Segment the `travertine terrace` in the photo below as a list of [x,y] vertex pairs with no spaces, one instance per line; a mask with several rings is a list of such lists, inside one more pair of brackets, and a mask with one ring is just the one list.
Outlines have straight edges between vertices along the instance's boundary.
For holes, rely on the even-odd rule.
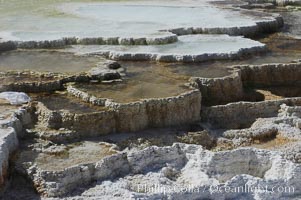
[[146,0],[106,1],[43,1],[29,0],[21,1],[0,1],[0,199],[90,200],[101,199],[245,199],[249,200],[278,199],[301,199],[301,41],[299,1],[220,1],[202,0],[150,1]]

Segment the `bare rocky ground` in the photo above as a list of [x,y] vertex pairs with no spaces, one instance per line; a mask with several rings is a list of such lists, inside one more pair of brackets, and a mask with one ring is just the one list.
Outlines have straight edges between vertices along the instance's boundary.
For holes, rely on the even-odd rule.
[[[265,55],[257,54],[253,60],[250,55],[241,57],[242,61],[225,61],[226,65],[236,65],[231,68],[232,75],[213,78],[177,76],[169,70],[155,69],[150,72],[132,71],[114,61],[100,62],[88,69],[76,74],[51,73],[24,71],[2,72],[0,79],[2,92],[7,90],[26,92],[30,95],[32,101],[22,106],[14,106],[3,100],[0,104],[0,151],[0,175],[1,200],[21,199],[64,199],[68,200],[93,199],[254,199],[301,199],[301,193],[301,141],[300,129],[301,125],[301,61],[296,59],[301,53],[298,39],[291,37],[299,34],[293,26],[286,30],[289,36],[282,33],[271,35],[258,39],[265,44],[268,50]],[[288,3],[298,7],[298,1],[252,1],[247,3],[240,1],[231,1],[231,6],[235,5],[243,8],[276,11],[281,10],[277,6]],[[148,94],[137,86],[129,85],[127,81],[133,79],[140,82],[149,77],[157,84],[167,86],[166,90],[153,90]],[[111,94],[107,88],[120,91],[120,82],[122,86],[130,86],[126,91],[136,91],[124,102],[118,102],[117,97],[121,94],[102,95],[101,91],[106,90],[103,94]],[[261,58],[265,61],[277,61],[278,64],[267,64],[252,62]],[[284,16],[284,23],[299,14],[293,13]],[[214,2],[219,5],[229,6],[229,2]],[[135,73],[143,76],[142,80],[135,78]],[[143,98],[148,95],[159,95],[154,98]],[[207,65],[216,65],[223,62],[219,61]],[[96,90],[99,83],[102,89]],[[287,59],[284,64],[281,60]]]

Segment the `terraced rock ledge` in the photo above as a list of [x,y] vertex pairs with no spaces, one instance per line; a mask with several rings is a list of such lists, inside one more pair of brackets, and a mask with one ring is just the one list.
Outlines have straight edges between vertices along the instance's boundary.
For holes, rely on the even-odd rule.
[[[11,5],[8,1],[0,4],[0,198],[5,200],[20,199],[66,200],[125,199],[233,199],[261,200],[266,199],[301,199],[301,60],[289,61],[301,55],[298,38],[293,39],[284,32],[273,35],[262,35],[275,32],[286,26],[281,15],[272,13],[287,9],[279,6],[293,5],[297,7],[298,1],[137,1],[91,3],[58,1],[52,2],[46,1],[36,1],[34,6],[20,2],[11,15]],[[6,22],[16,20],[15,25]],[[34,25],[29,19],[35,19]]]
[[[49,140],[62,142],[67,139],[71,140],[78,138],[93,137],[118,132],[130,132],[142,130],[149,128],[155,128],[179,125],[191,122],[198,121],[200,118],[201,96],[199,90],[193,90],[173,97],[154,99],[147,99],[140,101],[129,103],[116,103],[109,99],[100,99],[84,93],[71,86],[68,87],[68,92],[79,97],[83,98],[84,101],[91,103],[99,107],[94,110],[96,111],[85,113],[73,113],[72,111],[64,110],[52,110],[40,102],[35,105],[39,119],[39,123],[43,125],[44,128],[55,129],[65,129],[73,131],[66,134],[63,130],[61,134],[51,134],[51,131],[45,131],[40,136]],[[103,111],[97,111],[97,109],[101,110]]]
[[[55,7],[55,12],[62,12],[69,17],[49,17],[50,22],[60,20],[67,23],[74,23],[72,30],[67,30],[62,26],[56,26],[55,23],[43,30],[44,24],[49,24],[45,18],[40,16],[41,23],[32,24],[36,31],[28,30],[19,23],[12,27],[4,21],[7,31],[0,31],[0,52],[5,51],[19,49],[54,49],[82,45],[98,45],[97,50],[110,59],[123,60],[135,60],[169,62],[200,62],[209,60],[232,59],[237,59],[243,54],[252,54],[262,52],[264,45],[258,42],[249,39],[237,37],[238,36],[251,37],[256,37],[260,35],[279,31],[283,26],[283,20],[281,16],[276,14],[266,13],[259,11],[249,11],[232,7],[222,8],[208,2],[199,3],[191,2],[194,7],[188,7],[182,2],[176,2],[176,4],[157,2],[153,2],[152,5],[147,1],[136,2],[137,5],[132,5],[133,1],[122,2],[114,2],[109,3],[83,4],[66,3],[62,5],[58,3]],[[218,47],[230,46],[230,49],[218,51],[212,51],[204,49],[200,54],[196,49],[200,46],[193,43],[204,43],[207,37],[212,35],[213,45],[216,37],[222,37],[221,40],[235,40],[235,44],[227,43]],[[169,19],[161,15],[163,9],[167,9],[165,13],[171,12]],[[175,20],[177,11],[184,14],[182,19]],[[138,6],[147,11],[143,13],[139,12],[133,12]],[[209,18],[204,15],[208,13],[216,16],[219,20]],[[110,24],[118,24],[120,28],[115,31],[109,30],[116,28]],[[95,28],[93,31],[87,31],[87,24]],[[195,49],[195,52],[186,51],[191,48]],[[120,13],[121,16],[113,15],[111,13]],[[10,14],[4,19],[11,20]],[[121,20],[125,18],[129,19],[125,23]],[[227,34],[229,38],[225,38],[222,34]],[[87,13],[88,8],[94,13]],[[197,21],[197,17],[205,19]],[[128,12],[119,12],[122,10],[128,10]],[[24,20],[21,16],[20,22]],[[112,18],[107,18],[108,14]],[[118,49],[124,49],[119,52]],[[104,12],[97,12],[100,10]],[[197,34],[201,36],[194,36]]]
[[[204,150],[201,146],[195,145],[175,144],[170,147],[150,147],[138,152],[126,154],[119,153],[115,155],[107,157],[98,162],[82,165],[78,165],[59,171],[49,171],[40,169],[37,165],[30,167],[28,172],[39,187],[39,192],[44,193],[46,190],[48,196],[56,196],[65,194],[70,190],[98,179],[98,184],[93,186],[83,193],[82,197],[87,198],[93,198],[98,196],[117,199],[126,198],[146,198],[150,199],[163,198],[193,198],[197,197],[205,198],[219,196],[219,198],[237,198],[245,192],[233,193],[222,193],[223,197],[209,189],[212,184],[216,187],[229,187],[239,185],[243,185],[249,182],[253,182],[262,186],[268,185],[268,190],[277,185],[282,183],[289,187],[298,184],[300,168],[300,164],[295,164],[282,158],[279,153],[269,151],[250,148],[244,148],[230,151],[216,152],[216,153]],[[182,193],[170,190],[171,187],[180,188],[191,187],[189,192]],[[148,190],[148,188],[157,185],[168,191],[163,195],[160,190],[154,191]],[[277,195],[280,199],[282,196],[290,197],[289,191],[286,193],[277,193],[273,198]],[[271,199],[268,194],[256,192],[261,198]],[[296,187],[295,194],[300,194],[300,190]],[[195,192],[204,189],[205,192],[200,193]],[[197,173],[192,177],[191,172]],[[292,174],[289,176],[284,174]]]
[[[269,90],[273,91],[280,96],[289,97],[300,96],[300,91],[296,88],[300,87],[300,69],[301,63],[297,60],[296,62],[285,64],[274,64],[252,65],[235,66],[235,72],[229,76],[218,78],[212,78],[214,79],[207,78],[193,77],[190,79],[191,85],[200,89],[204,98],[203,103],[208,105],[225,104],[231,102],[246,100],[253,101],[264,100],[265,98],[264,94],[258,94],[256,99],[256,91],[252,90]],[[293,94],[281,94],[281,88],[286,88],[288,89],[295,88],[297,89],[290,92]],[[278,87],[280,90],[276,91]]]
[[[236,66],[234,74],[225,78],[213,79],[191,78],[190,85],[200,87],[172,97],[137,100],[130,103],[120,103],[114,99],[98,97],[80,88],[82,84],[91,84],[72,79],[63,86],[67,90],[53,93],[36,93],[31,95],[34,101],[23,107],[23,114],[18,118],[22,123],[18,127],[18,131],[24,131],[23,126],[27,128],[24,135],[16,135],[12,128],[3,141],[3,148],[9,149],[3,158],[3,181],[6,177],[9,156],[17,149],[18,139],[24,137],[15,164],[17,173],[30,179],[38,193],[46,197],[61,197],[80,198],[84,197],[129,198],[176,198],[213,197],[218,194],[208,186],[231,187],[252,182],[270,188],[283,184],[295,192],[273,193],[272,197],[264,193],[250,193],[247,198],[251,199],[254,194],[266,199],[298,196],[300,192],[296,184],[300,178],[296,174],[300,167],[300,111],[301,101],[298,91],[295,97],[256,101],[240,102],[248,93],[251,87],[289,87],[298,85],[299,77],[299,62],[285,64],[274,64],[254,66]],[[139,133],[152,128],[179,127],[193,122],[198,125],[186,134],[170,132],[177,137],[165,136],[175,142],[174,146],[153,147],[153,139],[146,143],[140,142],[136,144],[143,146],[142,150],[130,144],[136,140],[141,141]],[[201,102],[202,99],[217,99],[209,96],[201,96],[201,94],[234,93],[239,94],[240,90],[242,95],[229,104],[208,106],[207,102]],[[171,191],[164,193],[147,189],[150,182],[165,188],[171,187],[182,188],[193,186],[192,191],[185,193]],[[116,133],[126,133],[136,132],[138,137],[122,139],[124,144],[128,144],[128,148],[122,149],[116,135],[111,140],[105,139]],[[224,198],[238,198],[242,193],[222,193]],[[118,80],[111,80],[93,84],[111,84]],[[86,152],[90,157],[82,158],[78,152]],[[208,82],[218,83],[218,87],[209,87]],[[193,143],[200,143],[207,145],[208,150]],[[208,188],[202,195],[195,191]],[[234,92],[231,84],[238,88]],[[50,165],[54,162],[61,163],[56,165]],[[118,197],[111,196],[118,193]],[[205,160],[211,161],[202,164]]]

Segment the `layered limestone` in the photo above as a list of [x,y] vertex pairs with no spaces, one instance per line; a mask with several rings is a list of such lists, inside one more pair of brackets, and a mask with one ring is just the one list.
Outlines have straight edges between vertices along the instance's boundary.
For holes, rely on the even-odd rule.
[[236,68],[241,69],[241,77],[244,87],[259,87],[282,86],[301,86],[301,62],[296,63],[282,64],[270,64],[255,66],[239,66]]
[[0,90],[2,92],[8,91],[25,92],[29,93],[32,92],[46,92],[50,91],[61,90],[63,87],[62,80],[64,76],[63,76],[56,74],[48,73],[50,74],[42,74],[37,72],[25,71],[20,72],[16,71],[12,71],[8,72],[2,72],[0,75],[0,79],[1,83]]
[[19,108],[15,106],[1,105],[1,109],[0,132],[0,185],[1,193],[3,189],[9,176],[10,170],[9,161],[13,153],[17,150],[19,142],[18,138],[24,136],[24,128],[30,126],[32,122],[30,112],[30,108],[24,107]]
[[229,139],[234,143],[240,143],[240,145],[257,142],[257,147],[260,148],[274,149],[280,151],[284,151],[287,158],[299,163],[298,156],[300,154],[293,151],[291,155],[286,151],[287,147],[298,146],[301,138],[300,131],[300,112],[300,106],[288,106],[285,104],[283,104],[279,107],[278,116],[276,112],[273,117],[265,118],[257,118],[255,122],[248,128],[238,129],[233,129],[221,131],[221,137]]
[[11,41],[4,41],[0,39],[0,52],[9,51],[17,49],[17,47],[16,43],[15,43]]
[[[193,27],[185,28],[171,29],[167,31],[169,31],[177,35],[199,34],[225,34],[233,36],[241,35],[247,37],[254,37],[260,35],[260,34],[277,32],[280,28],[282,28],[284,24],[283,19],[281,16],[276,14],[277,15],[273,15],[270,19],[256,22],[254,25],[237,27],[222,27],[208,28],[204,28],[198,27],[200,28]],[[254,12],[253,15],[262,15],[262,13],[258,12]]]
[[203,103],[207,105],[218,104],[222,104],[226,102],[238,101],[242,99],[243,99],[244,96],[243,83],[241,79],[241,72],[239,71],[228,76],[220,78],[206,78],[192,77],[190,80],[191,85],[197,88],[199,88],[202,94],[203,99]]
[[[168,198],[172,199],[195,198],[211,198],[228,199],[238,198],[242,195],[247,199],[266,199],[272,199],[284,197],[293,197],[301,193],[300,188],[298,184],[301,178],[299,174],[301,169],[300,165],[287,160],[278,152],[251,148],[240,148],[232,151],[214,152],[208,151],[197,145],[189,145],[177,143],[169,147],[150,147],[140,151],[129,153],[121,153],[111,156],[90,164],[71,166],[59,171],[49,171],[40,169],[37,165],[33,165],[25,172],[33,179],[37,187],[38,191],[46,196],[53,197],[63,196],[71,192],[76,188],[85,186],[93,181],[98,181],[95,185],[89,187],[79,196],[70,197],[70,199],[91,198],[91,199],[100,197],[114,199],[135,199],[139,198],[148,199],[157,199]],[[252,184],[252,186],[268,188],[268,191],[278,186],[283,185],[291,189],[291,191],[273,193],[254,191],[246,193],[244,191],[232,192],[219,192],[213,188],[219,188],[223,191],[227,187],[236,187],[246,184]],[[177,189],[190,187],[190,190],[184,193],[176,191]],[[160,190],[155,190],[154,187],[160,187]],[[175,188],[173,191],[169,188]]]
[[299,87],[301,83],[301,64],[299,61],[295,63],[283,64],[273,64],[253,65],[235,66],[234,69],[235,69],[232,75],[224,77],[211,79],[198,77],[192,77],[190,80],[190,84],[195,87],[200,89],[203,95],[205,104],[208,105],[227,104],[225,103],[240,101],[249,99],[246,89],[254,88],[283,87]]
[[0,72],[0,81],[1,85],[0,88],[0,92],[11,91],[31,93],[51,92],[65,89],[64,84],[72,82],[89,82],[94,80],[99,81],[107,81],[111,80],[120,79],[121,76],[117,69],[110,69],[105,63],[101,63],[87,72],[71,75],[50,72],[48,73],[42,73],[34,71],[16,71]]
[[45,131],[39,130],[40,137],[50,140],[58,142],[63,142],[67,139],[78,139],[84,137],[93,137],[110,133],[114,133],[116,130],[116,123],[114,117],[114,112],[109,110],[105,111],[97,111],[89,113],[74,113],[64,110],[50,110],[44,104],[40,102],[35,105],[38,118],[40,126],[45,127],[56,130],[62,129],[73,130],[73,132],[59,131],[53,131],[54,133],[46,129]]
[[268,3],[272,3],[279,6],[295,5],[299,6],[297,5],[301,5],[301,1],[299,0],[244,0],[246,1],[253,4],[256,3],[254,4],[258,3],[256,4]]
[[[11,45],[11,47],[25,49],[41,49],[62,48],[71,45],[162,45],[177,42],[178,38],[175,34],[168,33],[163,36],[154,37],[96,37],[89,37],[85,38],[75,37],[68,37],[60,39],[54,40],[48,40],[34,41],[36,40],[28,41],[18,41],[14,42],[12,41],[5,43]],[[3,44],[3,50],[4,48],[4,42]]]
[[[301,194],[300,186],[301,174],[300,136],[301,98],[289,98],[278,100],[255,102],[241,102],[219,105],[248,99],[248,89],[271,87],[299,87],[301,83],[300,63],[236,66],[233,75],[214,79],[197,77],[191,78],[190,85],[194,88],[180,94],[161,98],[148,98],[126,103],[117,103],[117,99],[99,98],[81,90],[76,83],[95,84],[113,84],[126,75],[125,70],[117,62],[102,63],[86,72],[73,75],[26,72],[9,72],[0,74],[1,91],[48,92],[52,94],[30,94],[39,97],[27,107],[13,108],[10,114],[1,110],[0,135],[0,188],[4,185],[10,171],[9,160],[18,146],[18,138],[26,136],[15,168],[18,173],[29,178],[38,193],[45,199],[218,199],[279,199],[298,198]],[[22,48],[26,49],[41,48],[59,48],[76,45],[73,49],[82,48],[105,48],[100,52],[93,52],[115,60],[156,61],[163,62],[201,62],[210,60],[233,59],[240,58],[246,54],[261,53],[264,49],[264,45],[239,36],[253,37],[266,33],[278,31],[284,24],[280,16],[251,11],[219,9],[220,12],[237,13],[233,15],[226,15],[224,25],[220,15],[208,15],[212,5],[204,8],[206,16],[215,16],[212,20],[220,24],[208,23],[209,27],[197,26],[204,21],[182,17],[173,24],[171,16],[160,20],[160,16],[154,14],[155,23],[163,24],[165,30],[158,28],[148,36],[135,37],[135,33],[123,37],[111,35],[99,38],[103,30],[117,23],[109,23],[105,26],[92,24],[98,20],[106,21],[104,17],[97,17],[104,13],[115,14],[108,17],[118,20],[120,12],[111,12],[104,9],[99,13],[96,4],[91,8],[78,4],[82,8],[74,13],[78,18],[72,21],[66,11],[55,19],[49,15],[45,24],[35,17],[38,29],[28,30],[12,31],[11,35],[20,41],[0,41],[0,52]],[[143,148],[154,143],[143,145],[143,138],[130,138],[133,132],[144,130],[144,134],[151,133],[144,129],[171,127],[175,139],[170,139],[165,132],[154,129],[160,137],[152,136],[162,147],[154,146]],[[150,3],[149,7],[141,4],[142,16],[148,15],[142,9],[160,11],[169,9],[168,15],[178,9],[189,15],[197,9],[181,5],[165,6]],[[135,28],[123,19],[131,20],[136,13],[126,12],[130,17],[121,18],[122,24],[116,31],[146,31],[155,24],[147,21],[146,28]],[[288,138],[284,146],[274,145],[273,150],[262,150],[262,146],[277,139],[278,136]],[[227,148],[217,146],[224,142],[233,143],[233,148],[258,143],[257,149],[248,147],[216,152]],[[173,127],[191,124],[199,121],[198,127],[190,127],[187,134]],[[117,146],[119,137],[110,133],[122,133],[128,138],[122,148]],[[254,190],[246,192],[237,188],[246,185],[263,188],[265,192]],[[88,37],[67,37],[81,33],[78,26],[87,33]],[[59,32],[66,29],[60,24],[70,24],[70,32]],[[292,1],[273,1],[273,4],[286,4]],[[87,15],[88,23],[76,20],[82,19],[82,15]],[[286,187],[287,191],[273,192],[279,187]],[[255,0],[250,6],[256,8],[261,7]],[[116,4],[106,9],[120,9],[120,5]],[[22,14],[13,17],[17,18],[31,19]],[[24,27],[21,19],[13,25]],[[172,145],[176,140],[193,144],[184,144],[176,143]],[[206,41],[206,37],[214,37],[213,42]],[[146,22],[135,21],[134,25],[140,25]],[[67,89],[68,94],[55,91]],[[119,10],[133,9],[130,5]],[[185,20],[196,23],[188,26]],[[262,8],[272,7],[271,4],[265,4]],[[165,26],[166,19],[172,26]],[[11,24],[1,23],[6,28]],[[153,79],[155,84],[162,81]],[[162,138],[170,141],[167,145]],[[253,19],[243,19],[245,15]],[[227,34],[231,36],[222,36],[218,34]],[[243,20],[252,21],[245,24]],[[89,32],[91,28],[96,34]],[[62,29],[56,29],[58,24]],[[10,21],[5,18],[2,22]]]
[[215,60],[227,60],[236,59],[242,56],[242,55],[260,53],[258,52],[262,52],[266,49],[265,48],[261,46],[255,46],[257,47],[239,49],[238,51],[229,53],[210,53],[198,54],[194,55],[190,54],[183,55],[179,54],[175,54],[171,53],[172,54],[165,53],[167,54],[153,53],[143,53],[137,52],[139,53],[131,52],[120,52],[108,51],[100,53],[95,53],[99,55],[104,55],[106,58],[114,60],[131,61],[147,61],[170,62],[182,62],[186,63],[210,61]]
[[201,62],[211,60],[222,60],[239,58],[242,55],[258,53],[265,50],[265,45],[259,42],[239,36],[230,37],[229,35],[218,34],[220,35],[210,35],[205,34],[201,35],[195,35],[179,36],[177,43],[155,46],[150,45],[145,47],[141,45],[137,46],[130,45],[126,46],[114,45],[101,45],[89,47],[84,47],[88,50],[88,54],[97,55],[102,55],[109,59],[116,60],[148,61],[171,62]]
[[277,6],[273,3],[246,3],[244,4],[239,6],[239,7],[247,9],[272,9],[276,7]]
[[18,146],[18,142],[17,135],[14,129],[10,127],[8,128],[1,128],[0,131],[1,135],[0,142],[0,152],[1,150],[0,159],[0,185],[2,189],[7,180],[9,172],[9,159],[11,154],[16,150]]
[[[258,119],[250,128],[226,130],[221,136],[231,140],[260,140],[272,139],[279,135],[293,139],[294,145],[289,145],[289,148],[276,145],[273,151],[250,148],[243,148],[227,151],[216,152],[205,150],[199,145],[177,144],[166,147],[157,147],[153,146],[142,150],[132,150],[108,155],[98,160],[76,164],[68,159],[74,159],[69,152],[69,158],[56,165],[48,163],[54,155],[64,158],[64,146],[51,146],[41,150],[35,149],[39,154],[34,162],[29,161],[22,155],[19,161],[18,170],[30,177],[39,193],[46,197],[63,197],[67,199],[96,198],[103,197],[113,199],[125,198],[129,199],[146,198],[150,199],[167,198],[177,199],[188,198],[220,198],[224,199],[233,198],[238,198],[243,194],[246,199],[259,199],[292,198],[301,194],[298,184],[301,178],[296,175],[300,170],[300,147],[296,141],[301,139],[300,132],[301,103],[300,99],[289,99],[283,104],[270,108],[266,105],[262,106],[273,113],[267,118]],[[249,192],[219,192],[212,188],[238,187],[250,183],[257,187],[268,187],[268,191],[278,186],[290,188],[290,190],[272,193],[255,191]],[[189,192],[182,193],[167,188],[179,188],[190,187]],[[160,186],[169,192],[151,189]],[[51,157],[42,159],[45,153]],[[39,148],[42,145],[31,145]],[[264,109],[258,107],[257,112]],[[233,118],[225,114],[225,118]],[[223,112],[216,115],[224,116]],[[244,118],[241,112],[239,117]],[[238,118],[234,118],[239,124]],[[250,107],[245,108],[246,112]],[[80,195],[78,188],[81,188]]]
[[65,129],[73,131],[66,134],[63,130],[60,135],[59,133],[54,134],[50,131],[44,131],[41,136],[50,140],[62,142],[65,138],[72,139],[87,137],[93,137],[118,132],[132,132],[149,128],[156,128],[161,127],[176,126],[200,120],[201,98],[201,93],[197,90],[192,90],[176,96],[165,98],[147,99],[140,101],[129,103],[117,103],[110,99],[99,99],[81,91],[69,85],[67,89],[69,93],[84,100],[85,101],[104,108],[104,111],[97,111],[89,113],[76,113],[66,110],[52,110],[46,107],[43,103],[39,102],[35,105],[40,125],[47,127],[50,129]]
[[[38,192],[44,196],[75,199],[86,198],[135,199],[139,198],[156,199],[169,198],[173,199],[194,198],[220,198],[224,199],[239,198],[243,195],[247,199],[273,199],[295,197],[301,194],[298,184],[301,178],[295,174],[300,174],[300,146],[298,142],[300,138],[300,115],[301,98],[290,98],[272,101],[254,102],[241,102],[201,108],[201,94],[199,90],[192,90],[177,96],[165,98],[147,99],[130,103],[117,103],[110,99],[97,98],[76,88],[75,85],[70,84],[66,86],[69,93],[90,104],[105,108],[101,111],[80,113],[68,111],[68,107],[61,109],[53,109],[41,102],[34,102],[31,106],[37,110],[30,111],[38,116],[38,126],[45,128],[37,131],[40,138],[60,143],[69,142],[74,139],[82,140],[87,137],[93,137],[116,132],[130,132],[152,128],[186,124],[200,119],[200,110],[202,122],[209,123],[209,129],[232,129],[223,131],[220,136],[235,143],[241,143],[248,140],[262,140],[274,138],[279,135],[293,139],[295,143],[288,148],[284,148],[279,152],[249,148],[241,148],[229,151],[216,152],[205,150],[199,145],[176,144],[166,147],[149,147],[141,151],[136,149],[119,153],[112,150],[104,152],[104,158],[96,157],[92,160],[85,160],[80,155],[76,160],[68,161],[71,157],[72,147],[62,145],[57,146],[50,142],[46,149],[36,149],[30,155],[36,159],[32,161],[26,160],[26,156],[20,156],[21,168],[17,167],[20,173],[25,174],[33,181]],[[282,65],[264,65],[259,67],[241,66],[235,75],[223,78],[228,79],[229,85],[218,82],[223,79],[207,79],[201,80],[198,84],[214,85],[211,88],[217,88],[214,94],[232,87],[240,85],[238,89],[246,87],[244,83],[251,83],[269,86],[280,86],[282,81],[285,85],[292,85],[298,83],[299,79],[298,74],[291,71],[298,72],[298,63],[288,64],[288,75]],[[256,191],[250,193],[240,192],[217,192],[212,189],[212,185],[222,188],[242,186],[247,183],[251,183],[256,186],[272,188],[284,185],[294,192],[264,193]],[[166,188],[172,187],[177,188],[194,187],[188,192],[178,192],[170,190],[166,193],[149,189],[156,186],[148,183],[154,183]],[[258,70],[272,71],[273,77],[264,81],[263,77],[257,76]],[[52,159],[54,155],[64,160],[55,166]],[[81,152],[83,146],[80,142],[76,152]],[[212,140],[211,135],[215,131],[209,132],[210,136],[202,137]],[[9,159],[9,154],[3,154],[4,160]],[[203,88],[202,93],[208,95],[207,91]],[[33,144],[32,147],[38,147],[42,144]],[[3,172],[7,162],[3,161]],[[117,68],[108,65],[107,69]],[[17,138],[16,134],[8,135]],[[2,177],[8,176],[4,172]],[[207,191],[201,193],[197,190]]]
[[208,107],[203,106],[201,111],[201,115],[202,121],[210,123],[213,127],[218,128],[228,128],[232,129],[243,128],[249,127],[257,118],[265,118],[277,116],[277,114],[281,104],[285,104],[293,106],[297,106],[301,105],[301,98],[287,98],[280,100],[276,100],[257,102],[242,102],[230,103],[226,105],[220,105]]

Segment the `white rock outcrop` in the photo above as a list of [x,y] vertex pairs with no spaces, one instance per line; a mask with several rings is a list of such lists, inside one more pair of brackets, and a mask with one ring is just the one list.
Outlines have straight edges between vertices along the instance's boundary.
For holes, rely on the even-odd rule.
[[18,141],[16,132],[13,128],[9,127],[10,128],[0,128],[0,191],[5,184],[7,177],[8,179],[9,167],[9,159],[11,154],[17,149],[18,145]]
[[11,155],[17,150],[19,142],[18,137],[23,137],[23,128],[31,124],[31,116],[26,108],[11,108],[8,112],[0,113],[0,192],[6,183],[6,179],[8,178],[9,170],[9,160]]
[[31,99],[30,98],[28,95],[22,92],[4,92],[0,93],[0,99],[5,99],[9,101],[11,103],[9,104],[16,105],[20,105],[30,102]]
[[204,150],[201,146],[176,143],[170,147],[150,147],[141,151],[124,154],[119,154],[106,158],[99,162],[92,165],[84,166],[75,166],[60,172],[51,172],[41,171],[35,167],[30,169],[30,176],[35,180],[39,190],[47,196],[54,196],[69,194],[74,189],[89,182],[98,180],[97,184],[88,188],[79,196],[70,197],[70,199],[145,199],[203,199],[207,198],[216,199],[238,199],[243,195],[245,199],[270,199],[291,198],[301,195],[301,190],[299,183],[301,180],[301,165],[284,159],[280,153],[272,151],[249,148],[242,148],[230,151],[214,152]]

